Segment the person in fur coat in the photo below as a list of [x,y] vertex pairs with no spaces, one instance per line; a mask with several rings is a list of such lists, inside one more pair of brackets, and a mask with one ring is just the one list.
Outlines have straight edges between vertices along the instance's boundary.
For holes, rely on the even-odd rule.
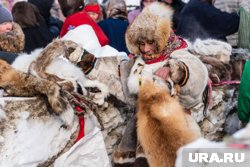
[[[139,110],[145,108],[143,103],[137,102],[136,98],[138,94],[144,94],[146,89],[140,88],[150,80],[155,84],[160,85],[166,88],[170,85],[166,84],[172,82],[180,88],[176,89],[170,89],[172,97],[178,97],[178,101],[184,109],[186,111],[190,111],[191,109],[202,101],[202,97],[208,81],[208,71],[202,62],[188,51],[187,44],[184,39],[174,34],[171,27],[172,14],[173,12],[169,7],[161,3],[157,2],[145,8],[141,13],[128,28],[125,36],[128,49],[135,56],[129,60],[123,60],[120,65],[120,71],[123,88],[128,103],[139,109]],[[150,150],[145,150],[145,156],[142,150],[146,148],[150,148],[149,143],[145,142],[138,145],[143,140],[136,141],[135,137],[136,131],[135,125],[137,128],[137,135],[143,134],[140,122],[140,116],[137,112],[137,117],[132,117],[133,121],[130,121],[125,132],[125,134],[114,154],[114,163],[118,166],[124,166],[133,164],[136,166],[148,166],[147,161],[150,155],[146,153]],[[176,142],[170,143],[171,147],[175,147],[174,154],[177,148],[193,140],[200,135],[199,128],[197,130],[191,129],[187,130],[197,135],[192,135],[189,139],[181,141],[179,144],[175,145]],[[188,121],[191,125],[187,127],[196,126],[198,125],[193,121]],[[174,156],[170,156],[173,158],[169,162],[173,165]],[[150,163],[149,166],[156,166],[158,165]],[[179,126],[178,121],[175,126]],[[137,118],[137,126],[135,122]],[[155,135],[151,137],[154,139]]]
[[17,56],[17,53],[19,53],[23,51],[24,47],[24,34],[21,28],[17,23],[13,22],[13,18],[10,12],[0,4],[0,59],[2,59],[8,62],[9,63],[13,62]]

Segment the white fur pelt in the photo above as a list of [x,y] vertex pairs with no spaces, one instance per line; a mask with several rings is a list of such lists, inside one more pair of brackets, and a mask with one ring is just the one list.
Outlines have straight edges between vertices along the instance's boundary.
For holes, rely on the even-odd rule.
[[230,57],[232,50],[232,49],[231,45],[225,42],[213,39],[205,39],[207,40],[196,39],[196,40],[193,44],[189,43],[189,49],[193,52],[201,56],[210,56],[215,57],[222,61],[223,62],[227,63],[230,61]]
[[[85,87],[96,87],[100,89],[102,93],[100,93],[94,97],[93,101],[99,105],[103,105],[104,103],[104,99],[108,96],[109,92],[109,90],[107,86],[100,82],[96,80],[93,80],[87,79],[83,72],[82,72],[80,68],[73,64],[67,59],[62,56],[58,57],[56,57],[49,65],[46,69],[47,74],[48,73],[53,74],[67,81],[71,81],[71,82],[74,86],[76,92],[77,87],[77,83],[80,85],[85,95],[87,94]],[[30,54],[25,54],[19,55],[17,59],[13,62],[12,66],[16,69],[27,73],[29,72],[33,75],[37,76],[36,71],[32,70],[34,69],[29,69],[30,64],[38,57],[42,50],[43,49],[38,49],[33,52],[29,55]]]
[[11,65],[17,70],[27,73],[28,73],[30,64],[31,64],[31,62],[35,60],[39,55],[42,51],[44,49],[40,48],[35,50],[29,54],[25,53],[18,55],[18,56]]
[[54,156],[57,157],[58,153],[59,153],[65,149],[72,136],[77,130],[78,120],[77,122],[72,108],[68,108],[68,110],[63,113],[68,113],[67,117],[72,117],[71,124],[66,128],[68,129],[63,128],[63,123],[59,116],[54,115],[49,113],[43,99],[37,98],[22,98],[4,97],[0,99],[0,103],[2,119],[0,121],[1,126],[0,135],[0,167],[6,167],[25,166],[34,167],[44,163],[46,161]]

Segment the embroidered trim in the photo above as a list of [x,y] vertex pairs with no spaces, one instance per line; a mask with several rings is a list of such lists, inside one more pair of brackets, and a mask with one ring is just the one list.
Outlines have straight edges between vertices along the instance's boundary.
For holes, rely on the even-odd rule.
[[189,70],[186,64],[182,62],[183,64],[183,65],[185,72],[185,76],[183,80],[180,84],[180,86],[184,86],[187,82],[189,77]]
[[92,70],[95,66],[95,65],[97,58],[95,57],[91,63],[91,65],[88,69],[84,71],[85,75],[88,75]]
[[177,36],[172,32],[168,40],[166,47],[162,52],[161,56],[155,59],[151,60],[145,61],[146,64],[151,64],[162,61],[166,60],[173,51],[184,48],[188,48],[186,47],[188,46],[185,40],[179,36]]

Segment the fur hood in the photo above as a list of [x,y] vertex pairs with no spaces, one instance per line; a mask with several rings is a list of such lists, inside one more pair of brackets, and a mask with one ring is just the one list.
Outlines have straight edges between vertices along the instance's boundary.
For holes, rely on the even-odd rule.
[[11,32],[0,34],[0,51],[9,52],[19,53],[23,51],[25,42],[24,39],[25,37],[23,32],[21,28],[17,23],[13,23],[13,30]]
[[128,50],[132,53],[137,55],[141,53],[140,52],[138,46],[138,40],[151,40],[155,41],[157,51],[162,51],[165,47],[167,43],[168,37],[170,36],[171,28],[172,22],[171,24],[172,16],[173,12],[171,8],[161,3],[157,2],[144,8],[141,14],[137,16],[133,23],[128,27],[125,37]]

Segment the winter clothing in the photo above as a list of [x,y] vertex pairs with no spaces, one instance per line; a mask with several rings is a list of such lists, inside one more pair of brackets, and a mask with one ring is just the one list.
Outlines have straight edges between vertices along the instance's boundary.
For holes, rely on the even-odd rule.
[[[173,30],[176,30],[178,25],[179,20],[179,16],[181,11],[185,5],[185,3],[181,0],[172,0],[174,1],[170,4],[169,5],[173,8],[174,12],[173,17],[172,23],[173,21],[173,27],[172,25]],[[163,0],[162,0],[162,2],[166,2]]]
[[82,11],[75,13],[67,17],[63,25],[62,29],[60,33],[60,36],[63,37],[69,30],[73,29],[78,26],[81,25],[86,24],[92,26],[92,27],[96,34],[101,45],[103,46],[108,44],[109,42],[108,38],[106,36],[99,26],[93,20],[83,9]]
[[47,25],[49,25],[50,13],[51,7],[52,9],[52,5],[54,1],[55,0],[48,0],[44,1],[38,0],[28,0],[28,2],[35,5],[39,9],[40,13],[44,18],[46,22]]
[[[131,24],[131,25],[128,29],[125,37],[128,50],[133,54],[139,55],[141,53],[138,47],[138,40],[141,39],[145,39],[152,40],[156,39],[156,47],[158,51],[162,51],[165,47],[167,43],[168,39],[170,35],[171,29],[172,9],[166,5],[166,9],[164,8],[158,8],[147,8],[143,14],[138,15],[134,21],[135,23]],[[164,18],[160,17],[159,16],[161,12],[165,12]],[[154,10],[159,12],[155,14],[151,14],[154,12],[149,10]],[[167,10],[167,12],[161,11],[160,10]],[[165,6],[163,3],[161,6]]]
[[127,47],[126,49],[125,37],[125,33],[129,24],[127,20],[121,19],[112,18],[108,18],[98,23],[98,24],[101,28],[108,38],[110,42],[109,41],[109,45],[113,47],[118,50],[118,51],[123,52],[129,53]]
[[132,23],[136,17],[140,14],[144,7],[143,2],[145,0],[140,0],[140,4],[139,8],[136,9],[129,12],[128,15],[128,19],[129,23]]
[[12,10],[14,19],[16,22],[20,24],[25,35],[25,45],[24,52],[25,52],[29,53],[37,48],[42,48],[52,41],[52,37],[47,26],[43,17],[41,16],[37,7],[32,4],[22,1],[24,2],[19,2],[14,5]]
[[141,13],[141,8],[137,8],[139,9],[136,9],[132,11],[131,10],[128,14],[128,19],[129,23],[132,23],[137,16]]
[[188,39],[191,41],[193,41],[198,38],[203,39],[211,38],[226,41],[226,36],[227,36],[238,31],[239,23],[239,16],[235,13],[229,13],[223,12],[216,8],[212,5],[206,2],[204,2],[200,0],[190,0],[185,6],[182,10],[180,14],[179,22],[176,34]]
[[4,7],[0,4],[0,24],[4,23],[5,22],[12,22],[13,20],[13,18],[10,12]]
[[125,37],[125,33],[129,24],[127,20],[127,14],[126,5],[124,1],[122,0],[121,2],[117,2],[117,0],[112,0],[114,1],[110,1],[108,7],[107,14],[109,18],[102,21],[98,23],[98,24],[101,28],[108,38],[110,42],[109,41],[109,45],[113,47],[119,51],[128,53],[128,49],[126,48]]
[[240,120],[244,122],[250,122],[250,60],[248,60],[245,65],[243,73],[241,80],[239,92],[238,101],[238,115]]
[[239,39],[238,46],[241,48],[245,48],[250,49],[250,33],[249,29],[250,25],[250,12],[246,11],[244,8],[240,8],[239,13],[240,13],[240,17],[239,34]]
[[4,60],[10,64],[17,58],[18,54],[9,52],[6,52],[0,51],[0,59]]
[[101,9],[99,4],[89,4],[84,7],[84,11],[88,12],[92,12],[98,14],[100,17],[101,13]]
[[[214,6],[222,11],[230,13],[237,12],[238,12],[239,8],[241,7],[245,9],[246,11],[250,12],[250,1],[246,0],[216,0],[214,4]],[[228,42],[233,46],[236,47],[238,46],[238,33],[239,32],[235,33],[226,37]],[[244,22],[248,22],[245,20],[243,21],[240,15],[240,21]]]
[[[120,65],[120,69],[121,79],[125,95],[129,95],[125,99],[129,100],[128,103],[133,106],[136,106],[136,101],[132,102],[130,100],[134,99],[138,94],[140,89],[140,85],[142,85],[148,80],[152,81],[157,80],[155,83],[167,88],[166,81],[155,76],[155,72],[160,68],[167,65],[169,63],[174,66],[178,66],[181,62],[185,69],[185,76],[179,80],[182,82],[174,82],[180,85],[180,91],[179,98],[182,106],[189,109],[201,102],[203,92],[207,84],[208,78],[208,73],[206,68],[200,60],[188,52],[187,48],[187,44],[182,38],[177,36],[172,32],[171,25],[172,16],[173,12],[172,9],[164,4],[154,3],[154,4],[147,6],[136,18],[127,30],[125,37],[128,49],[132,53],[136,55],[131,59],[129,61],[123,60]],[[114,162],[116,166],[123,165],[138,164],[143,163],[138,166],[145,166],[146,160],[142,149],[140,145],[134,137],[134,133],[133,128],[136,128],[133,117],[133,121],[129,121],[125,132],[126,136],[125,135],[114,154]],[[156,48],[156,52],[161,56],[150,60],[144,60],[140,50],[139,49],[139,40],[145,40],[152,41]],[[137,147],[135,149],[135,142],[137,143]]]
[[23,52],[22,51],[24,47],[24,36],[23,32],[21,28],[17,23],[13,23],[13,30],[9,32],[0,34],[0,59],[4,60],[10,64],[15,60],[18,55],[17,53]]
[[47,46],[52,40],[53,39],[45,22],[41,16],[39,22],[40,26],[36,27],[34,27],[24,28],[23,31],[25,35],[25,45],[24,52],[30,53],[32,51],[38,48],[43,48]]
[[0,51],[8,52],[19,53],[23,51],[24,47],[24,34],[21,28],[17,23],[13,23],[13,30],[9,32],[0,34]]
[[110,0],[106,10],[107,12],[107,17],[120,18],[127,19],[128,15],[127,11],[127,7],[125,1],[123,0]]

